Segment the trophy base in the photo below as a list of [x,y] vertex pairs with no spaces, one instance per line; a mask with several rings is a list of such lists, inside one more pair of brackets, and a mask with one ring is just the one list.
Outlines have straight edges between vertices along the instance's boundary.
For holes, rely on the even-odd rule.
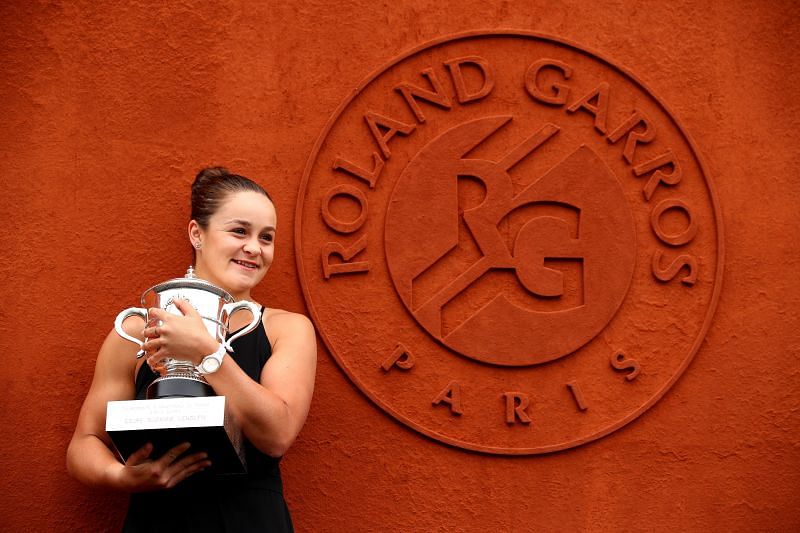
[[169,398],[188,398],[211,397],[215,396],[214,390],[207,382],[191,378],[166,376],[158,378],[151,383],[147,390],[146,397],[148,400]]
[[146,400],[112,401],[107,405],[106,429],[121,459],[125,462],[130,455],[149,442],[153,445],[152,458],[158,458],[173,447],[185,442],[191,443],[191,448],[185,453],[206,452],[212,464],[206,471],[210,474],[246,474],[246,465],[241,430],[230,415],[226,413],[224,395],[212,397],[172,398]]

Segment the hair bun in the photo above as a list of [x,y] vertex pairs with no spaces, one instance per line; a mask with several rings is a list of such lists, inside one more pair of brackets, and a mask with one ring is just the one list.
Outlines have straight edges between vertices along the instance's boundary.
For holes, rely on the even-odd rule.
[[203,169],[196,175],[193,187],[205,183],[223,178],[230,175],[230,172],[227,168],[220,166],[208,167]]

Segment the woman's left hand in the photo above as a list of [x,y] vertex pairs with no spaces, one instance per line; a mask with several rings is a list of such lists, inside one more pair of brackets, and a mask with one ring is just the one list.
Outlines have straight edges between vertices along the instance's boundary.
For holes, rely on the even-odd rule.
[[148,310],[149,321],[143,333],[147,339],[144,345],[144,349],[148,364],[154,369],[158,368],[164,358],[182,359],[198,365],[203,357],[214,352],[218,346],[218,341],[212,338],[205,326],[202,318],[194,307],[187,300],[175,299],[173,303],[183,316],[176,315],[159,308],[152,308]]

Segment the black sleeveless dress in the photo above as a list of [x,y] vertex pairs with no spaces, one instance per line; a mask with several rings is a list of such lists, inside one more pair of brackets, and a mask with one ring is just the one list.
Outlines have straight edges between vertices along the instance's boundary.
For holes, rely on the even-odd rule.
[[[122,533],[192,533],[215,532],[238,533],[281,533],[293,531],[291,517],[284,499],[278,459],[266,456],[245,439],[245,451],[248,470],[247,475],[211,477],[202,473],[191,476],[172,489],[132,494]],[[262,368],[271,355],[271,347],[262,323],[257,328],[232,342],[234,352],[228,355],[254,380],[259,381]],[[144,399],[147,387],[157,376],[147,364],[142,364],[136,378],[136,399]]]

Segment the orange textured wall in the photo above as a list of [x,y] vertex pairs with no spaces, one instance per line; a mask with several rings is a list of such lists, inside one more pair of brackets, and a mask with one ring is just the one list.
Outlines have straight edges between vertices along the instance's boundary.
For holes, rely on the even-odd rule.
[[[99,531],[119,528],[126,497],[87,489],[66,476],[63,456],[93,369],[95,353],[118,311],[135,303],[144,288],[182,273],[191,258],[185,232],[188,186],[198,167],[221,163],[266,185],[278,203],[277,260],[256,297],[268,305],[313,313],[321,336],[317,388],[308,423],[283,463],[286,492],[298,531],[674,531],[800,530],[800,430],[797,193],[799,108],[797,103],[800,12],[795,2],[725,1],[508,2],[488,1],[188,2],[177,3],[83,2],[5,2],[0,9],[0,149],[3,157],[0,244],[0,350],[2,354],[0,531]],[[629,384],[604,356],[602,378],[571,369],[566,345],[541,352],[535,366],[507,366],[516,344],[506,342],[506,356],[479,350],[482,337],[447,338],[392,292],[411,275],[401,267],[419,259],[414,240],[437,247],[424,218],[404,226],[412,202],[436,212],[423,177],[392,166],[438,134],[436,118],[459,117],[451,126],[490,115],[521,115],[525,81],[518,77],[518,93],[503,92],[508,74],[545,52],[516,46],[540,46],[612,85],[608,135],[634,107],[646,113],[686,166],[686,183],[662,191],[684,191],[699,231],[691,245],[663,245],[664,253],[696,255],[700,272],[694,286],[654,280],[649,261],[660,236],[649,229],[651,208],[630,211],[639,253],[605,266],[610,286],[630,267],[631,292],[600,339],[622,343],[641,362],[641,377]],[[332,179],[331,161],[347,155],[366,168],[374,150],[399,187],[361,187],[370,207],[368,247],[388,243],[371,261],[370,279],[356,272],[333,278],[339,292],[328,292],[318,257],[328,242],[356,243],[357,203],[343,194],[329,204],[338,232],[319,213]],[[417,133],[394,135],[385,152],[358,117],[371,110],[388,114],[403,99],[391,89],[420,69],[419,56],[430,62],[450,93],[450,108],[425,103],[426,123],[404,114]],[[620,141],[605,141],[587,113],[538,103],[559,135],[600,154],[618,150],[602,164],[582,159],[576,168],[632,176]],[[496,67],[496,90],[483,101],[460,101],[445,61],[479,55]],[[509,44],[489,39],[408,53],[452,34],[503,29],[527,36]],[[643,207],[642,182],[628,176],[593,201],[602,209],[621,197]],[[388,362],[399,331],[410,332],[405,348],[416,355],[411,369]],[[608,234],[590,253],[629,249],[635,242],[622,234]],[[664,233],[676,236],[687,223],[676,207],[663,217]],[[530,400],[531,424],[505,411],[505,401],[522,403],[522,393]],[[544,144],[539,153],[551,165],[569,152]],[[558,323],[553,335],[576,340],[582,333]],[[475,66],[464,71],[467,89],[481,82]],[[591,89],[576,73],[571,99]],[[592,442],[549,453],[537,453],[574,440]],[[640,397],[622,386],[656,383]],[[586,279],[586,290],[604,290],[603,279]],[[366,310],[384,310],[389,314],[358,322]],[[654,404],[627,424],[626,415],[649,402]],[[569,129],[567,116],[585,118],[582,129]],[[586,343],[577,354],[590,354],[600,340]],[[430,360],[442,375],[424,373]],[[419,376],[413,386],[396,376]],[[703,331],[719,288],[716,310]],[[555,37],[544,45],[531,35]],[[495,145],[510,150],[510,136]]]

